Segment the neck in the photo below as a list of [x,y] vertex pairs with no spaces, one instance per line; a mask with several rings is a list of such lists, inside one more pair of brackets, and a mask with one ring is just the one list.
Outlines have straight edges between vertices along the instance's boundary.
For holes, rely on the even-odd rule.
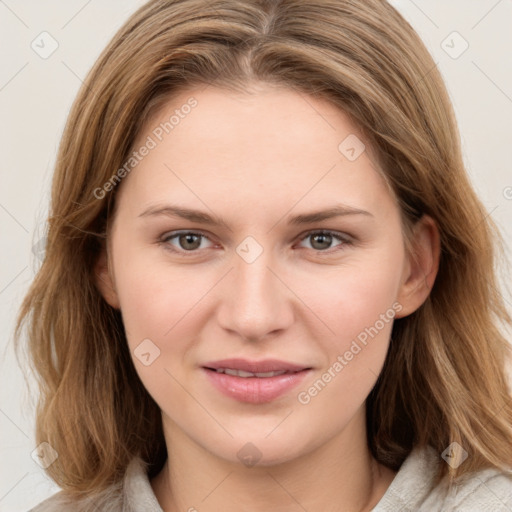
[[211,512],[220,510],[231,512],[247,509],[249,503],[253,512],[272,510],[277,512],[294,510],[363,512],[371,510],[382,497],[395,475],[393,471],[377,463],[370,454],[366,440],[365,417],[363,412],[357,415],[346,428],[327,443],[284,463],[273,465],[249,467],[221,459],[199,446],[175,425],[163,424],[169,456],[163,469],[150,483],[164,512],[191,511]]

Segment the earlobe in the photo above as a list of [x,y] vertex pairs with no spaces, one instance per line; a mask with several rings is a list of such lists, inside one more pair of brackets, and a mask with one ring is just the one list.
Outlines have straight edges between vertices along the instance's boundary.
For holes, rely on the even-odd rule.
[[404,266],[404,273],[402,282],[397,299],[402,306],[402,310],[395,316],[398,318],[405,317],[417,310],[426,300],[433,286],[438,272],[440,256],[440,240],[439,231],[435,222],[429,215],[424,215],[413,228],[413,239],[411,243],[412,249],[411,254],[406,255],[407,260]]
[[106,251],[107,250],[103,249],[95,265],[94,274],[95,282],[96,286],[107,303],[115,309],[119,309],[120,306],[118,296],[115,287],[115,283],[109,264]]

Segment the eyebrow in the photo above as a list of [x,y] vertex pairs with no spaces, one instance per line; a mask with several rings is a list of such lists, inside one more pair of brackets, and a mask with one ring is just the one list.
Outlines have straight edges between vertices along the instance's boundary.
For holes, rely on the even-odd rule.
[[[185,219],[189,221],[214,226],[218,225],[229,229],[227,222],[222,218],[213,216],[203,211],[177,206],[167,205],[161,206],[151,206],[142,212],[138,217],[159,216],[177,217]],[[373,217],[372,213],[361,209],[344,205],[337,205],[324,210],[301,214],[289,218],[287,223],[294,226],[308,224],[337,217],[353,215],[363,215]]]

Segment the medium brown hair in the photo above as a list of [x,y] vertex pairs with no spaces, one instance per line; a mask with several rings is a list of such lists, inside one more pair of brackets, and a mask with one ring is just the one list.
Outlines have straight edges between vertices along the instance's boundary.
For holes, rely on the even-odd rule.
[[424,213],[434,218],[440,232],[441,254],[438,275],[429,297],[417,311],[394,322],[389,351],[381,374],[367,401],[368,444],[375,459],[396,471],[414,446],[431,445],[440,453],[455,440],[470,454],[467,460],[456,469],[440,463],[438,478],[458,476],[487,467],[506,468],[512,464],[512,411],[505,370],[510,348],[498,325],[512,323],[499,291],[495,270],[503,243],[500,233],[473,190],[464,167],[455,117],[443,80],[424,44],[408,22],[384,0],[151,0],[132,15],[107,46],[88,75],[72,107],[61,142],[53,180],[46,255],[20,311],[16,335],[26,323],[28,351],[41,388],[36,417],[36,442],[48,442],[60,456],[46,471],[68,494],[92,494],[121,479],[130,460],[137,454],[148,464],[150,477],[160,470],[166,456],[160,411],[140,381],[130,357],[120,312],[107,305],[95,285],[94,266],[106,240],[118,186],[98,200],[94,191],[103,186],[125,162],[144,123],[176,93],[196,85],[208,84],[242,92],[256,81],[279,85],[328,100],[348,114],[366,135],[379,160],[379,165],[400,206],[405,234]]

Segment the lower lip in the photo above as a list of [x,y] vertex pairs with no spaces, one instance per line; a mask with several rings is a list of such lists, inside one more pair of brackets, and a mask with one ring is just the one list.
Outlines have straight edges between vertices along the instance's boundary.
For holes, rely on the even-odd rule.
[[230,375],[203,368],[208,378],[217,389],[227,396],[242,402],[256,404],[270,402],[284,394],[302,382],[310,370],[304,370],[272,377],[249,377],[247,378]]

